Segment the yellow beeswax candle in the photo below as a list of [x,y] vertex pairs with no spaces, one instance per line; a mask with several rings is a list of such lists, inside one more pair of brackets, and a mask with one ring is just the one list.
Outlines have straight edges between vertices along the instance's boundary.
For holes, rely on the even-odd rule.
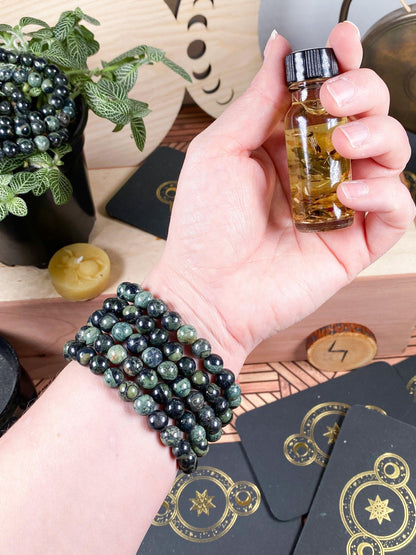
[[57,292],[63,297],[72,301],[79,301],[91,299],[102,293],[106,286],[108,281],[110,270],[110,261],[108,255],[100,248],[91,244],[85,243],[75,243],[62,248],[55,253],[50,260],[48,267],[49,273],[53,284]]

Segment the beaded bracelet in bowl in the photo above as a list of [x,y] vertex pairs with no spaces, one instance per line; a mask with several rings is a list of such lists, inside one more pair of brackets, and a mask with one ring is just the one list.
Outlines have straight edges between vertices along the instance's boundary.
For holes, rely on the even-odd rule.
[[81,327],[74,339],[67,342],[64,347],[64,356],[67,361],[76,360],[97,375],[102,375],[105,385],[118,390],[120,398],[131,403],[138,414],[146,416],[149,427],[159,432],[161,443],[170,447],[179,468],[185,473],[196,471],[198,458],[207,454],[210,442],[218,441],[222,434],[222,428],[233,419],[233,409],[241,404],[241,391],[232,371],[223,367],[223,359],[218,355],[212,353],[210,343],[205,338],[199,338],[194,327],[183,323],[179,314],[168,309],[166,303],[140,287],[137,283],[123,282],[117,287],[117,297],[105,298],[102,308],[93,312],[85,326]]

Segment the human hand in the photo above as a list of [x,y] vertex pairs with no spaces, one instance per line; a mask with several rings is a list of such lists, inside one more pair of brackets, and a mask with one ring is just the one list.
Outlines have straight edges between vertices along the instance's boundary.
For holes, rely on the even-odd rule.
[[238,99],[207,129],[191,142],[179,180],[166,247],[161,260],[146,281],[152,291],[174,304],[190,323],[196,323],[200,334],[231,355],[236,368],[260,341],[307,316],[393,245],[405,231],[415,216],[415,207],[408,192],[398,177],[409,159],[410,149],[405,131],[397,121],[388,116],[389,97],[387,87],[373,71],[359,68],[362,52],[358,31],[354,25],[344,22],[336,26],[330,35],[328,45],[334,48],[342,74],[327,81],[321,90],[321,101],[329,113],[338,116],[349,116],[355,120],[334,130],[332,142],[341,155],[352,159],[353,182],[345,183],[338,188],[338,195],[342,203],[356,210],[354,225],[349,228],[323,233],[298,233],[292,221],[283,120],[290,103],[284,75],[284,57],[290,50],[288,43],[281,36],[271,37],[266,47],[264,64],[246,92]]

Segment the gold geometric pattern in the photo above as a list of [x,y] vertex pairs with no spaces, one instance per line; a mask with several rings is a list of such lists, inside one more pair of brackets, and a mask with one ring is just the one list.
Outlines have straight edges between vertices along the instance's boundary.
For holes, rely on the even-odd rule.
[[370,505],[364,509],[370,513],[369,520],[377,519],[378,523],[381,525],[384,519],[391,521],[389,514],[390,513],[394,512],[394,509],[388,507],[389,499],[382,500],[378,494],[374,500],[368,499]]
[[328,444],[336,443],[335,442],[338,436],[340,429],[340,428],[337,422],[336,421],[332,427],[328,426],[326,426],[326,427],[328,431],[322,435],[325,437],[328,437]]
[[[410,469],[406,461],[399,455],[392,453],[383,453],[374,462],[373,468],[355,475],[345,485],[340,496],[339,503],[340,516],[345,529],[350,535],[346,548],[347,555],[363,554],[367,551],[373,555],[383,555],[389,552],[399,551],[413,541],[416,535],[416,499],[414,494],[407,484],[410,478]],[[369,523],[364,521],[359,511],[360,497],[367,488],[377,488],[381,493],[376,495],[375,500],[367,497],[369,505],[364,509],[370,513],[369,520],[377,520],[380,527],[385,520],[390,522],[387,534],[384,529],[377,531]],[[395,498],[395,502],[402,506],[398,512],[388,506],[389,499],[386,495]]]
[[198,517],[203,513],[209,516],[209,508],[217,508],[212,502],[214,496],[209,496],[206,488],[202,493],[195,491],[197,497],[193,498],[189,498],[192,503],[190,510],[196,510]]
[[[227,534],[239,517],[248,517],[256,512],[261,502],[261,493],[255,484],[244,480],[235,482],[223,471],[215,467],[201,466],[190,476],[180,473],[177,477],[169,493],[152,523],[155,527],[169,525],[176,534],[186,540],[198,543],[205,543],[215,541]],[[181,501],[184,497],[193,503],[188,512],[196,511],[197,516],[206,515],[201,521],[201,525],[196,525],[183,510]],[[217,505],[220,507],[226,504],[221,514],[214,512],[210,514],[211,509],[217,508],[213,501],[215,495],[208,495],[208,487],[218,491]],[[187,497],[191,490],[193,497]],[[205,489],[201,485],[208,485]]]

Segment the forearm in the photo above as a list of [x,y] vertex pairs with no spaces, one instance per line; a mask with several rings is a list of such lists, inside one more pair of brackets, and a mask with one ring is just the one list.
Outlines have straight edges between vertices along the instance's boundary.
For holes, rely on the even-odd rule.
[[[148,427],[146,417],[137,415],[131,404],[123,402],[115,391],[105,387],[103,380],[75,362],[70,362],[36,403],[0,441],[0,515],[2,526],[0,553],[85,553],[89,555],[95,553],[134,554],[170,488],[176,473],[176,465],[169,449],[161,444],[158,433]],[[155,275],[146,283],[154,294],[163,298],[171,308],[181,313],[184,321],[195,325],[200,333],[211,341],[214,352],[221,354],[227,367],[238,373],[242,362],[242,351],[231,349],[232,339],[207,337],[211,324],[216,324],[216,315],[210,314],[210,325],[204,324],[204,317],[195,322],[194,316],[202,306],[192,299],[191,306],[178,296],[174,301],[167,287]],[[231,351],[217,350],[226,346]],[[172,298],[162,297],[165,292]]]
[[156,434],[147,429],[146,419],[137,415],[95,376],[75,362],[71,362],[36,403],[0,441],[0,479],[1,483],[0,508],[2,531],[0,538],[0,553],[134,553],[166,494],[175,475],[175,463],[168,450],[161,445]]

